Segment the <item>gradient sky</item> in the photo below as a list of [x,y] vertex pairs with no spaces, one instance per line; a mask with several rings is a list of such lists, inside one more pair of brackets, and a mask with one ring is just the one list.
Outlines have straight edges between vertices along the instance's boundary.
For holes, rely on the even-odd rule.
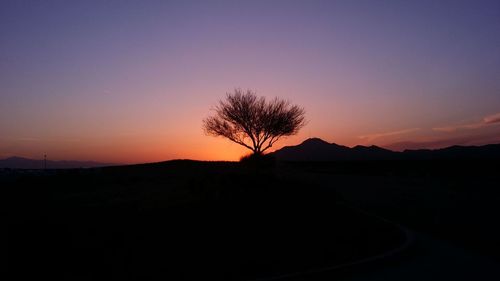
[[280,142],[277,147],[299,143],[309,137],[319,137],[328,141],[351,146],[374,144],[397,149],[500,142],[500,1],[182,1],[4,1],[0,1],[0,159],[14,155],[41,159],[46,152],[49,159],[91,160],[126,163],[159,161],[176,158],[215,160],[237,160],[246,150],[223,139],[205,136],[201,128],[202,119],[211,113],[210,109],[233,88],[254,89],[259,95],[283,97],[306,108],[308,124],[298,135]]

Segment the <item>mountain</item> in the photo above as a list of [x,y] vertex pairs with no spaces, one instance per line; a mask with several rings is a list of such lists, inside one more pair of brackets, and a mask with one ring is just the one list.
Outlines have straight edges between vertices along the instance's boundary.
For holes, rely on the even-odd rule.
[[[24,158],[20,157],[11,157],[4,159],[0,159],[0,168],[25,169],[45,169],[45,164],[44,160],[40,160]],[[46,160],[46,169],[60,169],[79,168],[83,168],[98,167],[115,165],[117,164],[95,162],[91,161],[56,161]]]
[[288,146],[274,152],[273,155],[278,159],[290,161],[333,161],[340,160],[344,161],[349,160],[371,160],[394,159],[396,158],[397,153],[392,151],[375,146],[358,146],[351,148],[333,143],[329,143],[318,138],[311,138],[296,146]]
[[432,150],[425,149],[415,150],[406,150],[402,152],[406,159],[413,160],[415,159],[420,160],[447,159],[447,160],[462,159],[468,159],[487,160],[500,159],[500,144],[487,144],[489,145],[477,146],[459,146],[457,145],[445,148]]
[[441,149],[429,150],[425,149],[417,150],[406,150],[402,152],[396,152],[376,146],[363,146],[359,145],[351,148],[333,143],[329,143],[318,138],[312,138],[306,140],[300,144],[295,146],[287,146],[272,153],[277,159],[288,161],[349,161],[372,160],[411,160],[458,159],[500,159],[500,144],[494,144],[482,146],[454,146]]

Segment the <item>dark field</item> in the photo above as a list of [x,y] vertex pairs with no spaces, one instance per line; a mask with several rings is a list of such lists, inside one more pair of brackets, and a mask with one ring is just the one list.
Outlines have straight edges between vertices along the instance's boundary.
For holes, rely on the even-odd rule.
[[[398,223],[410,229],[443,239],[469,252],[500,260],[497,238],[500,233],[496,221],[500,210],[499,201],[497,162],[460,162],[412,161],[309,163],[277,163],[274,167],[260,168],[239,163],[221,162],[170,161],[155,164],[89,169],[33,171],[25,170],[2,170],[0,179],[4,220],[7,230],[8,274],[11,280],[29,277],[58,279],[167,280],[250,280],[341,265],[380,255],[397,248],[407,242],[405,234],[397,225],[359,211],[359,208]],[[385,261],[376,263],[378,267],[391,266],[399,256],[392,256]],[[365,265],[356,265],[349,270],[360,270]]]
[[450,160],[444,161],[392,161],[382,162],[313,164],[309,163],[296,164],[295,168],[299,169],[310,175],[319,183],[329,186],[334,186],[340,197],[349,204],[403,225],[413,230],[429,234],[437,238],[447,241],[460,248],[500,261],[500,226],[497,221],[500,213],[500,160],[487,161],[483,160],[472,161]]

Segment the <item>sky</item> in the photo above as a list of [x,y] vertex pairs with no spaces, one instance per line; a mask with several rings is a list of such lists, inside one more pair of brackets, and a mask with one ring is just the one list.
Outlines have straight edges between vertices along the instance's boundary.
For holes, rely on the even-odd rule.
[[237,88],[254,90],[260,96],[284,98],[305,108],[308,122],[299,134],[278,142],[274,148],[297,144],[312,136],[349,146],[373,144],[396,150],[412,148],[436,148],[454,145],[477,145],[500,142],[500,1],[191,1],[0,1],[0,158],[15,156],[61,160],[90,160],[119,163],[155,162],[171,159],[236,160],[249,151],[227,140],[203,135],[202,121],[225,94]]

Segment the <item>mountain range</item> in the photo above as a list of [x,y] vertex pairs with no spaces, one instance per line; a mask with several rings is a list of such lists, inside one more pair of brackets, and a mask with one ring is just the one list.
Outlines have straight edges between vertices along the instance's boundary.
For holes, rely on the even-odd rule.
[[277,159],[287,161],[350,161],[373,160],[436,160],[441,159],[445,160],[462,159],[500,159],[500,144],[492,144],[481,146],[453,146],[445,148],[432,150],[428,149],[411,150],[407,150],[400,152],[393,151],[376,146],[363,146],[359,145],[351,148],[333,143],[329,143],[319,138],[310,138],[298,145],[294,146],[286,146],[272,153]]
[[[401,152],[393,151],[376,146],[366,146],[358,145],[351,148],[333,143],[329,143],[319,138],[310,138],[295,146],[287,146],[271,153],[276,159],[286,161],[315,161],[319,162],[332,161],[363,161],[386,160],[500,160],[500,144],[492,144],[480,146],[455,146],[439,149],[432,149],[406,150]],[[113,163],[105,163],[90,161],[58,161],[46,160],[48,161],[19,157],[12,157],[4,159],[0,159],[0,168],[23,169],[44,169],[46,164],[46,169],[57,169],[86,168],[118,165]]]
[[82,168],[99,167],[115,165],[117,164],[95,162],[93,161],[58,161],[46,160],[46,164],[44,160],[31,159],[20,157],[10,157],[5,159],[0,159],[0,168],[25,169],[44,169],[45,167],[48,169],[59,169]]

